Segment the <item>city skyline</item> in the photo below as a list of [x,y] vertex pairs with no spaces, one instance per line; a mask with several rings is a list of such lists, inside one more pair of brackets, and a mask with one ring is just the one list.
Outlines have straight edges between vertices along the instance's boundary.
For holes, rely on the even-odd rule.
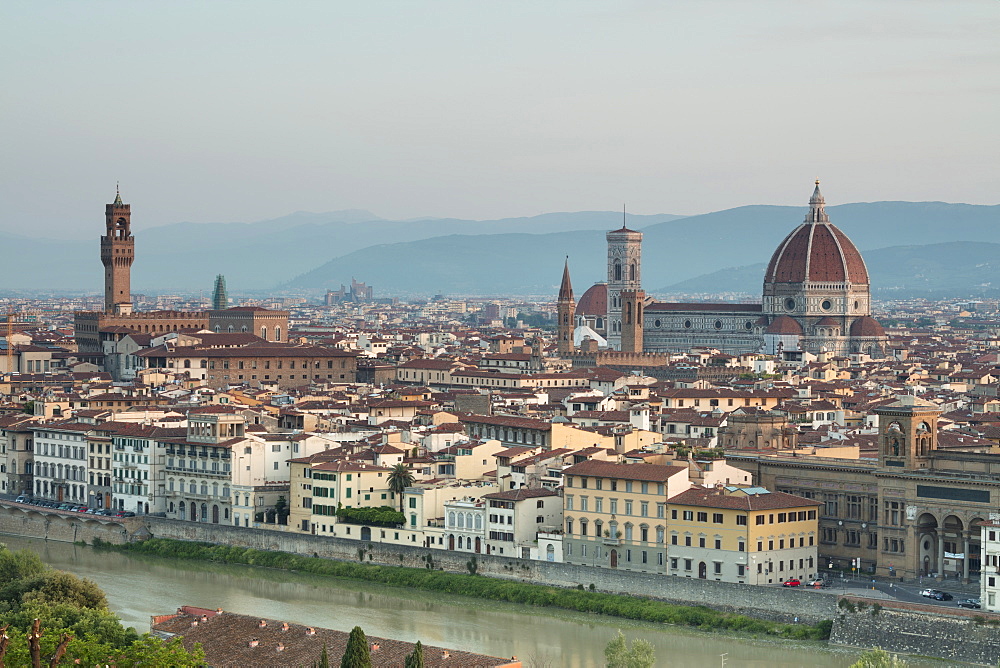
[[614,210],[624,200],[637,213],[695,214],[749,204],[797,204],[798,192],[787,184],[817,177],[836,185],[838,202],[891,200],[995,203],[997,134],[991,122],[1000,89],[989,83],[1000,58],[993,41],[998,21],[993,3],[916,3],[858,3],[795,3],[716,2],[613,8],[598,4],[410,5],[298,5],[296,13],[262,3],[244,3],[237,15],[224,5],[5,5],[2,32],[6,61],[20,64],[7,73],[7,99],[0,116],[7,131],[0,232],[24,233],[25,221],[48,236],[86,238],[97,193],[109,191],[120,179],[125,199],[142,204],[137,229],[177,222],[260,221],[300,211],[367,209],[384,218],[446,217],[492,219],[557,211]]

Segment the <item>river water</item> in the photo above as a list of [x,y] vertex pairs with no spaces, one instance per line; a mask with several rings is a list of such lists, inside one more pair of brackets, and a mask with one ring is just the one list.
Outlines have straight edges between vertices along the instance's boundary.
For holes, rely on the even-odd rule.
[[[855,660],[859,651],[828,647],[822,644],[750,639],[580,613],[515,605],[253,567],[212,564],[96,551],[89,547],[11,536],[0,536],[0,541],[13,550],[30,549],[52,566],[95,581],[105,592],[111,607],[127,625],[146,632],[151,615],[168,613],[185,604],[346,631],[359,624],[367,634],[501,656],[518,656],[527,668],[597,668],[603,665],[603,648],[619,628],[630,638],[642,638],[654,644],[658,666],[675,668],[724,666],[730,668],[845,668]],[[910,666],[945,668],[952,663],[911,660]]]

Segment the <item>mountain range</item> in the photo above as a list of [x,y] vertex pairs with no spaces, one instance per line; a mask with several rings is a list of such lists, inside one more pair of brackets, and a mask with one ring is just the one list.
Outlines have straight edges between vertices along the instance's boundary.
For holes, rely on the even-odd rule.
[[[384,220],[367,211],[350,210],[326,213],[300,213],[256,223],[178,223],[137,231],[132,285],[135,292],[210,291],[215,274],[225,274],[231,294],[276,290],[316,294],[356,278],[374,286],[377,294],[411,296],[439,293],[491,295],[552,295],[557,289],[564,257],[568,255],[577,295],[606,275],[604,231],[621,225],[621,212],[574,212],[486,221],[429,218],[400,221]],[[919,294],[976,295],[1000,285],[992,260],[1000,243],[1000,207],[936,202],[874,202],[826,207],[832,221],[852,239],[866,257],[876,296]],[[738,292],[759,295],[764,265],[777,245],[804,218],[806,207],[753,205],[689,217],[667,214],[627,216],[627,226],[644,231],[643,282],[653,294]],[[0,234],[0,242],[7,249],[5,279],[0,288],[23,290],[100,291],[102,275],[98,252],[102,224],[97,223],[92,241],[42,239]]]

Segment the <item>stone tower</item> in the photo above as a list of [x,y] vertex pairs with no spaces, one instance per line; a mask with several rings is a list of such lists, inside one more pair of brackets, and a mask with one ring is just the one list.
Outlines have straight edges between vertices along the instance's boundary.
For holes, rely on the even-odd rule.
[[[607,323],[608,343],[609,349],[622,350],[622,291],[627,290],[641,291],[641,253],[642,233],[626,228],[623,221],[623,227],[606,233],[608,249]],[[639,350],[643,349],[640,342]]]
[[130,286],[130,276],[131,266],[134,260],[134,240],[130,228],[130,205],[123,203],[118,191],[114,203],[106,205],[106,234],[101,237],[101,259],[105,269],[105,313],[130,314],[132,310]]
[[565,265],[560,289],[557,302],[557,317],[558,353],[561,357],[575,352],[574,340],[575,314],[576,307],[570,277],[567,258]]
[[223,310],[228,308],[228,300],[226,290],[226,286],[225,277],[221,274],[216,277],[213,293],[212,302],[212,310]]
[[931,452],[937,448],[937,424],[941,411],[935,404],[911,395],[901,395],[892,403],[874,409],[879,418],[879,466],[901,470],[899,471],[929,468]]
[[645,300],[645,292],[640,289],[628,289],[621,292],[622,325],[620,339],[620,351],[625,352],[643,352],[643,343],[644,333],[643,324]]

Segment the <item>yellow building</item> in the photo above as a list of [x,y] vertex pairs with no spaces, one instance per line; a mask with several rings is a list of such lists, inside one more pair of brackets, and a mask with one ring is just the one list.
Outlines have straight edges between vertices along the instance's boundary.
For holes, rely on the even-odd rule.
[[772,584],[795,578],[804,581],[814,578],[818,568],[817,554],[818,502],[782,492],[772,492],[760,487],[720,486],[712,488],[694,487],[669,498],[669,565],[667,573],[676,576],[752,584]]
[[389,506],[398,509],[398,502],[395,494],[388,489],[389,468],[345,459],[330,460],[323,452],[313,456],[289,460],[290,476],[290,502],[288,526],[290,531],[320,535],[337,536],[370,540],[370,528],[338,523],[336,512],[338,507],[353,508]]
[[564,524],[563,555],[566,563],[649,572],[664,573],[666,560],[667,499],[690,486],[687,467],[652,464],[623,464],[594,460],[588,460],[564,469]]

